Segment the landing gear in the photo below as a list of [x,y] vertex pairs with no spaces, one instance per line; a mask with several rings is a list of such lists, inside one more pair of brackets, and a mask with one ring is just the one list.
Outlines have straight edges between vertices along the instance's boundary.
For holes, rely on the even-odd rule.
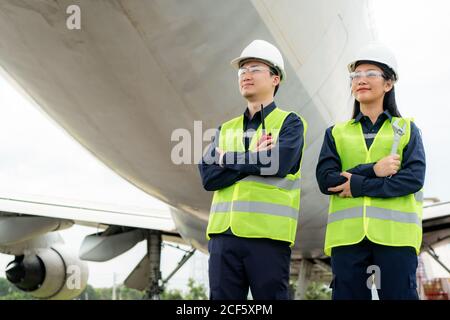
[[306,291],[310,282],[313,263],[312,263],[306,259],[303,259],[300,261],[298,277],[297,281],[297,285],[295,293],[295,300],[303,300],[305,299]]
[[332,279],[332,273],[330,265],[330,259],[309,259],[303,258],[303,259],[295,259],[291,265],[291,279],[296,279],[295,291],[292,297],[296,300],[305,300],[308,287],[313,282],[320,284],[326,285],[330,283]]
[[164,279],[162,279],[161,268],[161,258],[162,236],[161,231],[151,230],[148,231],[146,236],[147,240],[147,255],[149,263],[148,265],[149,269],[148,283],[148,287],[145,295],[145,299],[154,300],[159,300],[160,296],[168,282],[175,274],[192,256],[195,253],[196,249],[192,249],[188,251],[184,250],[177,246],[176,248],[185,251],[184,255],[178,263],[174,270]]
[[146,292],[146,299],[155,300],[159,300],[162,289],[160,284],[161,280],[160,261],[161,263],[161,249],[162,239],[161,232],[152,230],[147,232],[147,251],[149,262],[149,271],[148,288]]

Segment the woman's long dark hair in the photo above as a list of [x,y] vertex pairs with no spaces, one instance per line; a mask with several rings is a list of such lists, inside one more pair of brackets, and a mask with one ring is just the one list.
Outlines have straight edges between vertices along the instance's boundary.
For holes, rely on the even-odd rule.
[[[393,86],[391,90],[385,94],[383,101],[383,110],[388,110],[391,115],[395,117],[401,117],[400,113],[397,106],[395,96],[395,87]],[[394,81],[396,80],[395,74],[391,68],[384,64],[373,61],[358,61],[355,66],[355,69],[359,65],[364,63],[371,64],[375,65],[382,69],[383,73],[383,77],[386,81],[390,79]],[[354,104],[352,119],[355,119],[360,112],[360,102],[355,99]]]

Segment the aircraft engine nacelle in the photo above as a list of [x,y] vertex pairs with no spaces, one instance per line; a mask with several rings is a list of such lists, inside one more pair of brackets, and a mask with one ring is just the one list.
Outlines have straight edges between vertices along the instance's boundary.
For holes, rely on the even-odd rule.
[[21,256],[16,256],[15,260],[9,263],[6,269],[6,275],[8,280],[18,288],[26,292],[30,293],[33,297],[41,299],[64,300],[72,299],[80,295],[84,290],[87,284],[88,276],[88,267],[86,262],[82,261],[72,253],[67,251],[64,247],[36,249]]

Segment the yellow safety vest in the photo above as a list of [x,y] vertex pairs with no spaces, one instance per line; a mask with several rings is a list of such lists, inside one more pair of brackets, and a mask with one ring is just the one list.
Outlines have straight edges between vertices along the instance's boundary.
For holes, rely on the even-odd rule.
[[[300,169],[294,174],[289,174],[284,177],[250,175],[228,187],[218,190],[214,192],[207,231],[207,239],[212,234],[222,233],[231,227],[232,233],[240,237],[255,238],[266,238],[284,241],[294,244],[300,207],[300,180],[301,174]],[[226,152],[245,152],[243,140],[244,135],[243,120],[243,115],[222,124],[219,136],[219,148]],[[265,119],[266,132],[272,134],[273,143],[277,141],[279,132],[285,119],[291,113],[275,108]],[[255,152],[257,143],[262,135],[261,124],[251,139],[249,150]],[[300,117],[303,123],[303,138],[305,139],[307,125],[304,119]]]
[[[413,246],[419,255],[422,238],[422,208],[423,194],[421,189],[418,193],[399,197],[387,198],[378,198],[365,196],[353,198],[341,198],[337,195],[332,195],[330,199],[328,221],[326,232],[324,252],[330,257],[332,247],[359,243],[365,237],[375,243],[390,246]],[[394,139],[393,129],[390,121],[386,120],[377,134],[370,148],[367,148],[360,122],[350,121],[333,126],[332,133],[342,165],[342,171],[348,170],[358,165],[376,162],[390,154]],[[398,118],[393,117],[392,122],[399,119],[401,127],[406,123],[406,133],[401,137],[398,149],[398,153],[402,160],[403,150],[410,140],[410,129],[411,119]]]

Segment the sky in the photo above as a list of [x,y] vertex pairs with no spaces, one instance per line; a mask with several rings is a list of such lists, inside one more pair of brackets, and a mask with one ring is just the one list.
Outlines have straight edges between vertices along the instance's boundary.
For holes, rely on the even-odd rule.
[[377,0],[372,2],[377,23],[379,39],[392,49],[396,55],[399,67],[399,80],[396,86],[396,98],[399,109],[403,116],[413,117],[416,123],[421,130],[427,158],[427,169],[425,187],[425,197],[437,197],[442,201],[450,201],[450,189],[447,184],[450,177],[450,172],[442,169],[447,167],[450,157],[450,153],[446,147],[450,142],[450,128],[447,123],[450,112],[450,62],[448,58],[450,54],[450,22],[448,18],[450,14],[450,2],[443,0],[422,1],[417,0],[407,1],[395,1]]
[[[424,197],[436,197],[442,201],[450,201],[450,188],[447,183],[450,179],[450,171],[446,169],[450,160],[450,152],[448,148],[450,144],[450,127],[447,123],[450,115],[450,57],[450,10],[450,2],[443,0],[417,0],[403,1],[373,0],[372,5],[379,40],[392,49],[397,58],[398,66],[399,80],[395,86],[397,104],[402,115],[406,117],[413,117],[415,122],[421,131],[426,155],[427,167],[424,189]],[[429,259],[424,259],[433,277],[450,277],[444,269]],[[450,267],[450,245],[436,249],[436,254]]]
[[[442,201],[450,201],[450,171],[446,170],[450,157],[447,147],[450,143],[450,128],[447,123],[450,113],[450,40],[450,4],[447,0],[407,1],[377,0],[372,2],[379,39],[393,50],[398,60],[400,81],[396,84],[396,96],[401,115],[415,118],[415,122],[421,130],[427,158],[427,171],[425,189],[425,197],[437,197]],[[85,150],[47,116],[31,104],[6,81],[0,77],[0,143],[2,147],[0,161],[0,196],[12,194],[37,194],[51,197],[111,204],[139,206],[145,208],[167,208],[164,204],[150,197],[119,177]],[[96,287],[112,286],[114,272],[119,284],[129,274],[145,253],[145,243],[140,243],[130,251],[106,263],[89,263],[90,273],[89,283]],[[192,277],[207,286],[207,257],[201,253],[196,253],[189,263],[182,268],[169,284],[169,288],[185,288],[188,278]],[[94,228],[76,226],[61,232],[67,243],[76,253],[84,236],[97,232]],[[184,252],[165,246],[162,253],[163,277],[171,271]],[[12,257],[0,254],[0,276],[4,275],[3,271]],[[450,263],[448,246],[437,251]],[[433,273],[437,276],[450,276],[433,264]]]

